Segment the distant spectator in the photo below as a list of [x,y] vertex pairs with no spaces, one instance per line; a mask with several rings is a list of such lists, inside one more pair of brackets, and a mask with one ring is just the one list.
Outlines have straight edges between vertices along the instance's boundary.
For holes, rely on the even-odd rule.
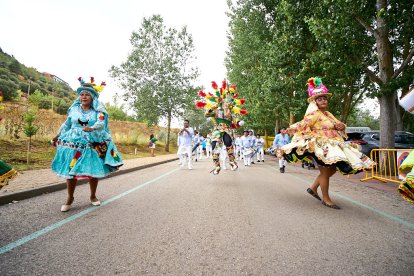
[[151,134],[149,139],[149,143],[148,147],[150,148],[150,152],[152,157],[155,157],[154,153],[156,145],[157,144],[155,144],[157,140],[154,135],[155,134]]

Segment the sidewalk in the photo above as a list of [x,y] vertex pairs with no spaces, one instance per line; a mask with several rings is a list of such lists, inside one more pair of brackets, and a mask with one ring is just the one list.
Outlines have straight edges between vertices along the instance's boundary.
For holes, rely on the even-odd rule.
[[[32,170],[20,172],[14,179],[10,181],[8,185],[4,187],[0,192],[0,205],[1,205],[39,195],[64,189],[66,188],[66,183],[65,179],[59,177],[50,169],[41,169],[39,170]],[[124,160],[124,164],[119,171],[115,172],[107,177],[110,177],[153,166],[173,161],[178,159],[177,154],[169,154],[167,155],[161,155],[153,157],[145,157],[134,159]],[[80,180],[79,183],[86,183],[86,180]]]

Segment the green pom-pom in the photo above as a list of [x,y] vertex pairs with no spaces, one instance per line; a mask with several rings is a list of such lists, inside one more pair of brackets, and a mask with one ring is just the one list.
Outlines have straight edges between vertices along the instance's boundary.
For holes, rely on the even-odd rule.
[[321,78],[317,77],[314,78],[315,84],[316,88],[317,87],[322,84],[322,82]]

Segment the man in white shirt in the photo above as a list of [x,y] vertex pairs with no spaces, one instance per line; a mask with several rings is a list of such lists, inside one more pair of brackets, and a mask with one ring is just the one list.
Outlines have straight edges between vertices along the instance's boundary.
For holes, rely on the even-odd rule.
[[250,166],[253,153],[253,142],[251,136],[249,136],[249,131],[245,129],[244,134],[240,139],[241,146],[243,150],[244,158],[244,165],[246,166]]
[[283,156],[283,152],[280,148],[284,146],[285,145],[290,143],[290,138],[288,134],[287,133],[286,128],[283,127],[280,129],[280,133],[276,135],[273,143],[273,147],[276,148],[276,155],[278,159],[279,157],[279,165],[280,171],[281,173],[285,173],[285,168],[287,164],[287,162],[284,158]]
[[180,160],[181,167],[183,167],[187,162],[188,166],[188,169],[192,170],[192,145],[194,134],[194,129],[189,126],[189,122],[188,120],[184,120],[184,127],[179,131],[178,136],[178,150],[177,155],[179,156]]
[[256,159],[257,157],[257,162],[264,162],[264,140],[258,133],[256,136],[257,150],[257,154]]
[[249,130],[249,137],[250,137],[252,142],[252,146],[253,152],[251,156],[251,164],[255,164],[253,160],[253,158],[255,154],[257,151],[257,143],[256,138],[254,134],[253,130]]
[[236,137],[234,141],[235,149],[235,158],[237,159],[242,160],[242,149],[240,139],[241,139],[240,135],[236,134]]

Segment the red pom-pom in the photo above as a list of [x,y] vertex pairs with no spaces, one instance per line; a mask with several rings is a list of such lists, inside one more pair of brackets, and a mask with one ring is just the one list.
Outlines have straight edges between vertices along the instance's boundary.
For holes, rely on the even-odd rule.
[[310,78],[310,80],[309,78],[307,84],[311,86],[315,87],[315,85],[314,78]]
[[240,99],[240,103],[243,104],[247,101],[244,99]]
[[78,81],[81,81],[82,79],[82,77],[78,77]]
[[230,85],[230,87],[228,88],[236,90],[236,85]]
[[101,86],[106,86],[106,82],[102,81],[101,84]]
[[222,84],[222,88],[225,89],[227,84],[225,79],[224,81],[223,79]]
[[234,130],[235,129],[239,127],[236,123],[232,122],[231,121],[231,126]]
[[91,83],[94,83],[94,77],[90,77],[91,81]]
[[233,95],[233,98],[237,98],[239,95],[240,94],[236,93]]
[[206,93],[201,90],[199,90],[198,95],[202,97],[205,97],[206,95]]
[[241,109],[240,112],[240,114],[244,115],[248,114],[247,110]]
[[207,105],[206,104],[205,102],[200,102],[200,101],[196,103],[195,107],[199,109],[203,108]]
[[212,81],[212,88],[215,90],[217,90],[218,86],[216,82],[214,81]]

